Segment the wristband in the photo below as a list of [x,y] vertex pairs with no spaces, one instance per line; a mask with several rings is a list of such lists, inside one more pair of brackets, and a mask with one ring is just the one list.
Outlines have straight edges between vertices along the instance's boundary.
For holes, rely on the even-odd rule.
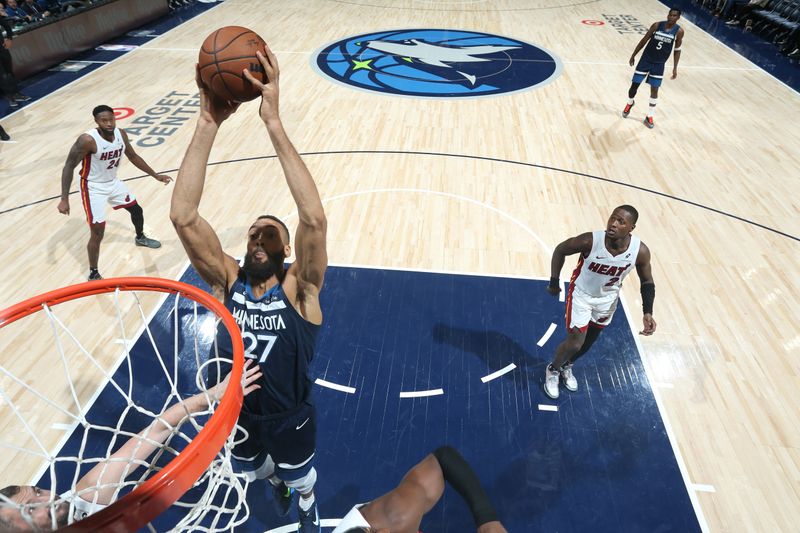
[[642,305],[644,314],[652,314],[653,310],[653,306],[655,295],[655,286],[653,282],[647,283],[641,285],[640,291],[642,298]]

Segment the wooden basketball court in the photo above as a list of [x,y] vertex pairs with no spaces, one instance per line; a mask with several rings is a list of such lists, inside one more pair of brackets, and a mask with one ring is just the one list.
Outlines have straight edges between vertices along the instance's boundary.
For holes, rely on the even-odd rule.
[[[269,44],[280,60],[282,117],[290,136],[316,179],[329,219],[328,246],[331,264],[548,278],[551,248],[570,235],[603,228],[610,211],[619,204],[632,204],[641,212],[636,232],[652,250],[658,333],[640,340],[644,361],[704,523],[710,531],[793,531],[800,511],[800,331],[790,310],[800,302],[800,175],[800,95],[682,18],[685,34],[678,78],[662,85],[653,131],[642,125],[649,90],[643,85],[630,118],[620,117],[633,69],[626,63],[641,35],[581,21],[603,20],[603,14],[628,14],[646,25],[666,18],[667,7],[653,0],[577,2],[573,0],[311,0],[304,2],[229,0],[2,121],[17,143],[0,145],[0,226],[3,237],[1,308],[38,293],[86,280],[88,231],[78,195],[71,196],[71,216],[59,215],[55,200],[35,203],[59,195],[61,167],[76,136],[94,126],[90,109],[101,103],[135,110],[117,125],[140,130],[130,136],[139,154],[157,171],[175,174],[194,128],[194,65],[201,40],[220,25],[242,25],[256,30]],[[454,99],[411,98],[353,89],[321,76],[311,64],[319,48],[347,37],[395,28],[452,28],[496,34],[532,43],[556,54],[564,66],[560,76],[535,89],[482,98]],[[244,105],[223,127],[211,157],[201,213],[217,228],[224,250],[243,254],[246,230],[256,214],[275,213],[294,226],[293,205],[254,102]],[[144,209],[147,231],[164,243],[159,251],[136,247],[127,212],[111,212],[99,258],[103,276],[146,275],[177,279],[188,261],[168,218],[171,188],[148,177],[127,182]],[[630,279],[622,290],[635,325],[641,326],[638,280]],[[27,357],[23,342],[1,356],[4,362]],[[125,161],[118,175],[126,179],[142,173]],[[177,111],[189,121],[164,122]],[[568,258],[561,280],[568,278],[574,258]],[[33,359],[30,372],[58,372],[52,368],[37,368]]]

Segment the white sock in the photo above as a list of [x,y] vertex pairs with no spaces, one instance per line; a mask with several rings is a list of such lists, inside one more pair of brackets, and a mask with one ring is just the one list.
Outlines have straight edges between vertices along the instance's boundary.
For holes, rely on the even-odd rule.
[[657,103],[657,98],[650,98],[649,105],[648,113],[647,116],[651,118],[654,116],[655,107]]
[[634,104],[634,100],[633,98],[629,98],[628,103],[628,105],[632,105]]
[[312,492],[310,496],[306,498],[301,495],[298,500],[298,504],[301,510],[305,512],[311,508],[315,501],[314,493]]

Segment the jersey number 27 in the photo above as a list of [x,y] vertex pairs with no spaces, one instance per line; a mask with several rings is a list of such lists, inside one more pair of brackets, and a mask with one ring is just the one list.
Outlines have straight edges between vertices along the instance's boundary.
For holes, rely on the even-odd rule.
[[[255,335],[249,332],[245,332],[241,334],[245,345],[245,357],[251,359],[258,360],[259,363],[263,363],[267,360],[268,356],[274,345],[277,339],[277,335]],[[264,344],[264,348],[259,356],[255,351],[260,341],[267,341]]]

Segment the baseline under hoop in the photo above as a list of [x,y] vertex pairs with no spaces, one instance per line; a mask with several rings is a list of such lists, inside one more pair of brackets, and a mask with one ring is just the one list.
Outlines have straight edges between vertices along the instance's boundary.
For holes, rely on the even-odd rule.
[[0,329],[20,319],[49,307],[88,296],[121,291],[147,291],[175,294],[201,304],[216,315],[230,334],[233,351],[230,383],[214,412],[193,440],[175,457],[159,471],[129,493],[100,511],[59,530],[66,532],[103,532],[126,533],[139,530],[165,511],[192,487],[218,454],[236,425],[243,399],[242,382],[244,359],[243,344],[237,323],[224,305],[203,290],[178,281],[149,277],[124,277],[91,281],[51,291],[23,301],[0,312]]

